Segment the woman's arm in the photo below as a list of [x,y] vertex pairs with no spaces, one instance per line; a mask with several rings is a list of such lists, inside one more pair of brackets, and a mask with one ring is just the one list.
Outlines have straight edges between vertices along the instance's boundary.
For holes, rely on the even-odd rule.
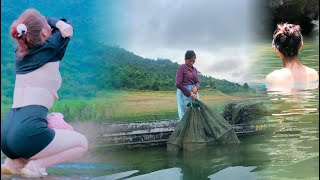
[[198,79],[197,82],[195,86],[197,87],[197,91],[199,89],[200,85],[200,83]]
[[57,25],[59,21],[61,21],[68,24],[72,26],[72,25],[71,21],[68,20],[64,18],[59,19],[54,17],[47,17],[45,18],[47,22],[50,26],[51,28],[55,29],[59,29]]
[[68,42],[69,44],[70,38],[73,34],[73,27],[71,26],[71,22],[65,19],[60,19],[52,17],[47,17],[46,19],[48,23],[53,29],[51,36],[46,40],[46,43],[49,45],[53,46],[56,50],[56,52],[61,52],[61,53],[63,57],[64,52],[66,49]]
[[50,27],[54,29],[57,28],[56,25],[57,23],[60,19],[53,17],[45,17],[46,20]]
[[182,85],[183,77],[183,69],[180,67],[182,66],[178,67],[176,75],[176,87],[181,90],[184,95],[188,97],[190,96],[190,92],[187,88]]

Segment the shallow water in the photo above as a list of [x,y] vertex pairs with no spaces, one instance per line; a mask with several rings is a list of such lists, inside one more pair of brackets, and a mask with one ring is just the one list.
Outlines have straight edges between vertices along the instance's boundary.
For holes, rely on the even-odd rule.
[[[69,163],[55,166],[48,169],[49,176],[43,179],[94,179],[98,180],[113,179],[159,179],[163,180],[168,179],[212,179],[216,180],[223,179],[242,179],[246,180],[255,179],[319,179],[319,123],[318,119],[319,115],[319,89],[303,91],[294,95],[267,95],[266,92],[262,98],[251,99],[265,102],[264,103],[271,111],[270,115],[263,118],[258,122],[266,124],[268,131],[264,134],[241,138],[241,145],[223,145],[204,148],[193,152],[182,152],[178,153],[168,152],[165,147],[126,151],[108,152],[97,152],[88,154],[81,162]],[[277,68],[281,68],[281,62],[272,50],[270,44],[265,43],[260,46],[258,56],[260,63],[254,65],[255,72],[253,72],[257,79],[261,79],[268,73]],[[313,41],[306,41],[304,50],[301,52],[302,63],[319,71],[319,59],[318,44],[314,44]],[[3,176],[2,179],[24,179],[16,176]]]

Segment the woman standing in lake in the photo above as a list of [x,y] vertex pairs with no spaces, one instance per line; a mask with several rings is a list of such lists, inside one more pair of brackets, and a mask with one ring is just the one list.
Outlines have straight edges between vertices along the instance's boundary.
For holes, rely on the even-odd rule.
[[195,62],[196,58],[196,55],[194,51],[190,50],[188,50],[185,54],[185,64],[180,65],[177,70],[176,77],[177,96],[177,100],[178,110],[179,119],[181,120],[184,114],[186,113],[187,109],[187,104],[191,102],[191,98],[194,99],[199,99],[199,95],[198,92],[200,84],[198,77],[198,73],[197,69],[193,66]]
[[49,129],[46,119],[48,112],[53,105],[54,101],[58,98],[57,92],[61,85],[61,76],[59,70],[59,64],[63,57],[70,39],[73,34],[73,29],[69,21],[64,19],[46,18],[37,11],[33,9],[27,9],[12,25],[10,31],[11,36],[17,41],[18,45],[16,52],[16,78],[13,101],[13,104],[4,121],[1,128],[1,150],[7,157],[4,163],[1,167],[1,173],[17,174],[21,174],[28,177],[39,177],[47,175],[45,168],[60,163],[72,161],[82,156],[87,152],[88,144],[86,137],[79,133],[71,130],[61,129]]
[[318,87],[318,82],[319,76],[317,71],[301,64],[299,55],[299,51],[303,48],[303,37],[300,31],[300,26],[292,24],[285,23],[283,24],[278,24],[277,28],[274,33],[273,38],[272,46],[277,54],[281,58],[284,67],[280,70],[276,70],[266,76],[266,80],[267,86],[268,91],[280,91],[291,92],[297,89],[312,89]]

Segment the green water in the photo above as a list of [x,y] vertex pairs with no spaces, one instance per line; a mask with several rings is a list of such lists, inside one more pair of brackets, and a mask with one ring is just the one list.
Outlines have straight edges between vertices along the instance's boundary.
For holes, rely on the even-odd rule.
[[[89,153],[81,162],[67,163],[48,168],[49,176],[43,179],[94,179],[98,180],[109,179],[159,179],[163,180],[172,179],[212,179],[216,180],[241,179],[245,180],[256,179],[319,179],[319,123],[318,119],[319,113],[319,89],[304,91],[294,95],[270,95],[264,94],[263,97],[251,100],[256,100],[263,101],[272,113],[259,121],[267,125],[268,130],[265,134],[241,138],[241,145],[224,145],[209,147],[193,152],[189,152],[171,153],[166,151],[165,147],[140,150],[109,152],[103,152]],[[281,62],[271,48],[270,43],[263,43],[258,46],[256,55],[257,63],[252,65],[252,73],[257,79],[261,79],[272,70],[281,68]],[[302,63],[319,71],[319,56],[318,45],[311,40],[306,40],[305,47],[301,53]],[[24,179],[16,176],[3,176],[3,179]]]

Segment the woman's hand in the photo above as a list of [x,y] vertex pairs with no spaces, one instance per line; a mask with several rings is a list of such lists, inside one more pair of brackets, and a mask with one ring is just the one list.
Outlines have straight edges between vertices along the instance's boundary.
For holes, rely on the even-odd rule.
[[194,99],[196,99],[196,94],[191,91],[190,92],[190,96]]
[[192,90],[192,92],[196,94],[198,90],[196,86],[194,86]]
[[60,31],[63,38],[70,37],[73,35],[73,27],[70,25],[61,20],[57,22],[56,26]]

